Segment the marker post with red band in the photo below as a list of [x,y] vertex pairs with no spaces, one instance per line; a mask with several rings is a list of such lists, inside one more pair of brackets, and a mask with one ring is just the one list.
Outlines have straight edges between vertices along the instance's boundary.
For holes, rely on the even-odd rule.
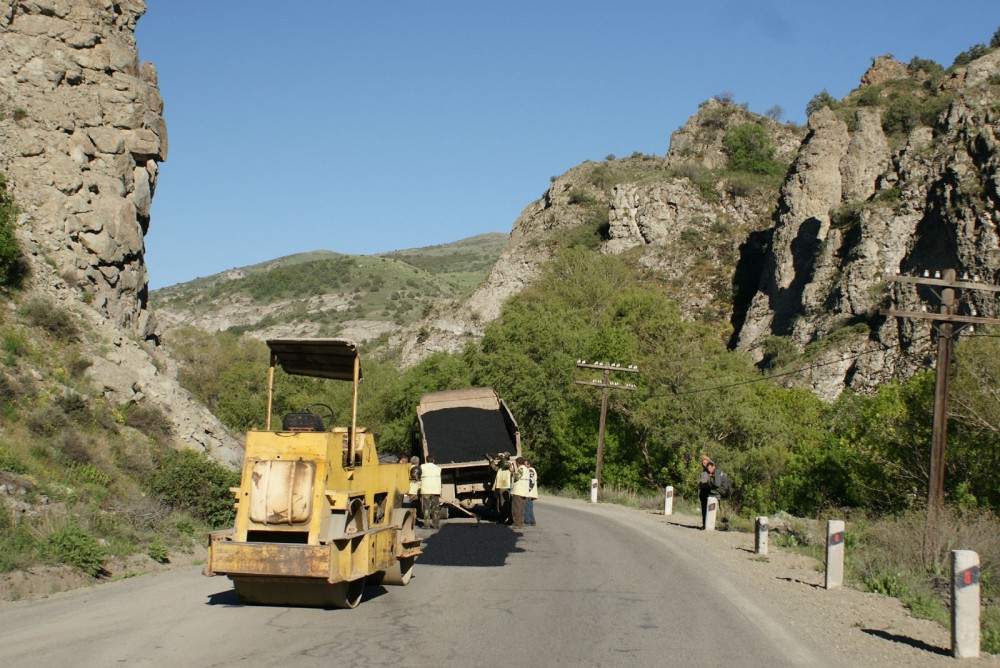
[[704,531],[714,531],[716,527],[716,519],[719,507],[719,498],[715,496],[709,496],[707,502],[707,507]]
[[672,515],[673,509],[674,486],[665,486],[664,516]]
[[825,589],[840,588],[843,584],[845,548],[845,522],[841,520],[829,520],[827,528],[826,568]]
[[591,503],[596,504],[598,501],[598,479],[594,478],[595,479],[591,479]]
[[952,653],[954,658],[976,658],[980,656],[980,557],[975,551],[965,550],[952,550],[952,595],[951,618]]

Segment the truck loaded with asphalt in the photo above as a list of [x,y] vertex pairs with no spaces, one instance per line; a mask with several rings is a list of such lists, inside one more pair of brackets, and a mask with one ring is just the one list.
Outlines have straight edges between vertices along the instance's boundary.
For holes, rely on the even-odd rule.
[[490,465],[505,455],[512,459],[521,455],[521,440],[517,423],[507,405],[491,387],[484,387],[428,393],[421,396],[417,411],[422,440],[423,462],[431,455],[442,470],[442,503],[468,511],[477,506],[490,507],[495,471]]

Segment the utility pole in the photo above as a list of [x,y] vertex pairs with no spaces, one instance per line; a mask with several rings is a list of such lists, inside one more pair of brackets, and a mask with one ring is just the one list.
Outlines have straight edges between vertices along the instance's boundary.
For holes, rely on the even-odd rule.
[[[976,276],[963,275],[962,280],[956,280],[956,270],[947,268],[942,275],[940,271],[935,271],[933,277],[925,270],[921,278],[901,275],[883,276],[886,281],[912,284],[927,287],[939,297],[939,313],[902,311],[891,309],[880,309],[882,315],[930,320],[938,335],[931,456],[927,502],[928,526],[943,506],[944,496],[944,477],[947,424],[947,408],[953,341],[959,332],[968,325],[972,331],[975,324],[1000,324],[1000,319],[979,316],[975,308],[970,306],[970,315],[959,315],[955,313],[956,292],[961,289],[996,292],[1000,292],[1000,286],[979,283]],[[939,295],[934,288],[940,288]]]
[[593,362],[588,363],[584,360],[578,360],[576,364],[577,368],[589,368],[603,370],[602,379],[591,381],[574,381],[578,384],[601,388],[602,394],[595,476],[599,490],[601,482],[606,416],[609,392],[611,390],[619,390],[634,391],[638,388],[633,384],[624,384],[610,380],[610,372],[639,373],[638,367],[634,365],[623,366],[617,363]]

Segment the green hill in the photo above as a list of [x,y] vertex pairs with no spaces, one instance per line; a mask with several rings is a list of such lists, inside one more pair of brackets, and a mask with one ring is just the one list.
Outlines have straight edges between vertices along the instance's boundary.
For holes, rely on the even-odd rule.
[[165,327],[194,324],[211,331],[255,332],[278,327],[321,336],[335,336],[349,323],[369,322],[373,334],[379,333],[377,323],[393,326],[406,325],[430,313],[439,303],[465,296],[486,277],[505,246],[507,235],[493,232],[438,246],[394,251],[379,255],[347,255],[324,250],[292,255],[157,290],[151,294],[151,302]]

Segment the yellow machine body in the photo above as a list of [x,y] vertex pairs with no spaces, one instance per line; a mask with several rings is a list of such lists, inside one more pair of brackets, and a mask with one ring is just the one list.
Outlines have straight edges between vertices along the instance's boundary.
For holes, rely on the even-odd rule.
[[[248,602],[290,605],[315,605],[353,608],[360,600],[365,584],[407,584],[415,559],[420,553],[420,542],[414,535],[414,512],[402,506],[402,497],[409,485],[406,463],[380,464],[372,434],[355,427],[352,409],[352,426],[321,429],[283,429],[248,432],[240,486],[232,489],[236,499],[236,517],[233,529],[211,533],[206,575],[224,574],[231,578],[241,599]],[[353,343],[336,340],[308,340],[309,345],[330,341],[335,349],[353,348]],[[272,345],[269,402],[275,364],[282,361]],[[354,377],[360,377],[360,369],[355,363]],[[293,343],[283,339],[274,343]]]

